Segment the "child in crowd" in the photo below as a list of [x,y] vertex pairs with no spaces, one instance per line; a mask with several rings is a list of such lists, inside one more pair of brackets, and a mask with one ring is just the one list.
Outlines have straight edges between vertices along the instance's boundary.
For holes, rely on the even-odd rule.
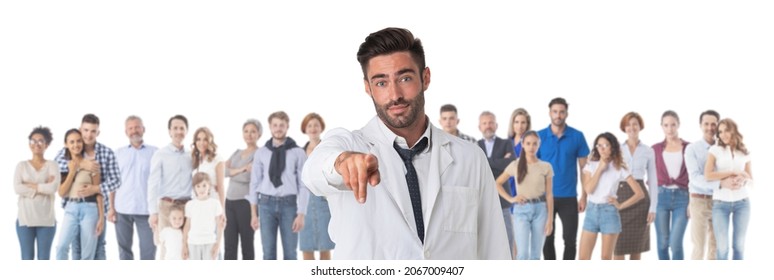
[[161,260],[182,260],[183,248],[183,232],[182,230],[185,220],[183,209],[174,206],[170,211],[169,215],[170,227],[164,228],[159,236],[159,247],[161,251],[159,256]]
[[208,174],[200,172],[193,176],[193,180],[195,198],[187,203],[185,207],[185,212],[186,220],[183,235],[183,258],[193,260],[212,260],[217,258],[219,248],[223,233],[224,226],[220,218],[223,212],[220,202],[216,199],[210,197],[210,190],[212,183]]

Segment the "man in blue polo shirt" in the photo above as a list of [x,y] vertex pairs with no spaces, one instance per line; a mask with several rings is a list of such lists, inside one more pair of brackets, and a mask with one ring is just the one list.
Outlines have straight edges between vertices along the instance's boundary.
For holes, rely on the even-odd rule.
[[[586,163],[586,158],[590,152],[583,133],[567,125],[566,120],[568,113],[568,105],[565,99],[559,97],[553,99],[549,104],[551,123],[548,127],[538,132],[541,142],[537,155],[540,160],[550,162],[555,173],[553,179],[554,209],[554,222],[557,212],[562,223],[564,246],[563,260],[575,260],[576,250],[576,244],[579,214],[585,210],[586,202],[586,195],[583,191],[579,202],[577,199],[578,167],[583,167]],[[546,238],[543,252],[545,260],[556,260],[556,254],[554,244],[554,231]]]

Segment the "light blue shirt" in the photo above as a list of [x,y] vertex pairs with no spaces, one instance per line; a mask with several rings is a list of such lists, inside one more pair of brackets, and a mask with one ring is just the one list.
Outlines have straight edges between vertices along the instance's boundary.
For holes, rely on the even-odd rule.
[[[642,180],[646,182],[650,199],[649,212],[656,213],[658,195],[657,176],[655,161],[655,154],[652,148],[639,141],[633,155],[630,151],[627,142],[625,141],[621,143],[621,149],[624,161],[631,172],[632,177],[637,180]],[[647,176],[647,180],[645,180],[646,174]]]
[[483,138],[484,142],[485,145],[487,158],[490,158],[493,150],[493,148],[495,141],[495,136],[494,136],[490,139]]
[[280,197],[295,195],[297,196],[297,214],[305,214],[308,200],[310,192],[301,180],[302,169],[306,159],[306,154],[304,150],[298,147],[286,150],[285,169],[281,175],[282,185],[278,187],[274,186],[270,179],[269,173],[272,151],[268,148],[264,146],[255,152],[249,184],[250,190],[245,198],[253,205],[257,205],[258,201],[258,194]]
[[142,144],[139,149],[129,145],[117,149],[115,153],[121,176],[122,186],[116,191],[115,198],[115,208],[118,213],[130,215],[148,215],[147,197],[148,181],[150,172],[151,160],[154,153],[159,149],[153,146]]
[[713,195],[713,189],[718,187],[721,181],[712,181],[708,182],[704,177],[707,158],[711,144],[707,143],[704,139],[700,140],[690,144],[686,147],[684,158],[685,165],[689,176],[689,192],[704,195]]
[[148,181],[148,209],[150,214],[154,214],[158,213],[158,208],[159,200],[164,197],[175,199],[190,198],[192,195],[192,161],[190,152],[183,149],[179,149],[172,144],[170,144],[158,150],[153,156],[151,160],[150,175]]

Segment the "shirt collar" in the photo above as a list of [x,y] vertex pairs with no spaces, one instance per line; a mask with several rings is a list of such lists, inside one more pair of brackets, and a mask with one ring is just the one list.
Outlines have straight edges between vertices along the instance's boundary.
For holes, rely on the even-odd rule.
[[185,145],[183,145],[183,147],[179,149],[172,143],[171,142],[168,146],[171,151],[177,153],[185,153]]
[[[386,140],[390,143],[397,143],[400,148],[408,149],[407,140],[404,138],[393,133],[383,122],[384,121],[378,120],[379,128],[382,132]],[[424,138],[428,138],[428,147],[421,153],[429,152],[432,145],[432,132],[431,125],[428,118],[425,116],[427,122],[427,127],[421,137],[417,141],[414,145],[415,145]]]

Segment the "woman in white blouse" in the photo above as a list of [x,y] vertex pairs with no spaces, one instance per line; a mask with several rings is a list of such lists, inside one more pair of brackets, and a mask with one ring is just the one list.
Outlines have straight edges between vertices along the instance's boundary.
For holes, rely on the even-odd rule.
[[749,152],[743,142],[743,136],[739,133],[737,124],[732,119],[724,119],[719,122],[718,129],[718,143],[710,148],[705,167],[705,178],[709,181],[720,180],[731,177],[734,183],[731,187],[718,186],[713,192],[713,212],[712,221],[717,247],[717,260],[728,260],[729,246],[729,231],[731,220],[733,218],[733,239],[732,243],[733,255],[733,260],[742,260],[744,255],[744,245],[746,233],[750,217],[750,206],[748,188],[752,185],[751,164]]
[[225,202],[224,179],[224,166],[223,161],[217,153],[217,146],[214,141],[214,137],[211,131],[206,127],[199,127],[194,134],[194,142],[192,145],[192,151],[193,173],[203,172],[208,174],[214,183],[213,189],[217,194],[217,198],[223,207]]
[[29,147],[32,153],[32,159],[21,161],[17,165],[14,177],[14,189],[18,197],[18,216],[16,224],[16,230],[21,250],[22,260],[35,260],[35,249],[37,246],[37,260],[50,260],[50,253],[56,229],[56,224],[54,208],[55,195],[60,183],[60,175],[57,163],[44,158],[44,154],[53,139],[51,131],[46,127],[37,127],[28,135]]
[[[655,221],[658,192],[655,158],[654,152],[652,148],[642,143],[639,139],[640,132],[645,126],[642,118],[637,112],[629,112],[621,119],[620,128],[627,136],[627,140],[621,143],[621,150],[624,162],[628,166],[632,176],[638,183],[635,187],[641,188],[645,195],[644,199],[639,201],[634,205],[620,212],[622,231],[619,236],[615,247],[614,258],[618,260],[624,260],[627,254],[630,260],[641,260],[641,252],[647,252],[650,248],[649,224]],[[623,202],[634,194],[626,181],[620,181],[617,192],[618,201]],[[647,175],[647,188],[644,180]]]
[[[601,259],[611,261],[621,227],[621,222],[619,214],[619,210],[632,206],[645,196],[642,190],[631,175],[624,162],[617,139],[613,134],[606,132],[596,137],[589,161],[583,169],[582,178],[582,185],[584,190],[588,195],[588,200],[580,244],[579,259],[584,260],[590,260],[595,245],[598,233],[602,233],[602,246]],[[623,203],[619,203],[616,194],[620,181],[626,181],[634,194]]]

